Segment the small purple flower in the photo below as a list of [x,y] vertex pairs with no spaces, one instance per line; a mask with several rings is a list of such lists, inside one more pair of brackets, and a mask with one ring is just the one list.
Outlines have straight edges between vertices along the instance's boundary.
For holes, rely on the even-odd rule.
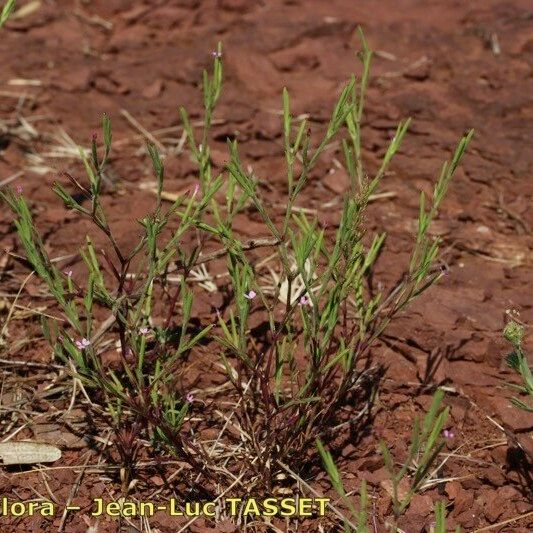
[[211,55],[216,58],[220,58],[222,57],[222,53],[218,51],[215,51],[211,52]]
[[244,294],[244,297],[249,300],[253,300],[257,295],[257,294],[254,290],[250,290],[249,292]]
[[17,185],[16,186],[16,191],[18,194],[22,194],[23,190],[23,186],[19,184]]
[[96,142],[98,137],[97,133],[95,132],[93,132],[92,135],[92,142]]
[[222,316],[220,310],[218,309],[216,309],[216,314],[218,319],[221,319]]
[[305,295],[301,297],[299,301],[299,305],[302,306],[311,305],[311,300]]
[[445,439],[449,440],[453,439],[455,435],[454,435],[453,431],[446,429],[444,430],[443,431],[443,435]]
[[189,404],[193,402],[194,400],[194,395],[192,393],[188,393],[186,396],[186,400]]
[[139,329],[139,333],[142,335],[147,335],[149,332],[149,328],[144,326],[140,328]]
[[76,347],[81,350],[83,350],[88,347],[91,343],[88,339],[84,338],[80,339],[82,340],[76,340],[75,343]]
[[200,184],[196,183],[194,189],[192,193],[193,198],[194,197],[198,194],[199,190],[199,185]]
[[66,276],[70,278],[71,276],[72,278],[73,271],[71,270],[67,270],[69,271],[65,271],[64,273]]

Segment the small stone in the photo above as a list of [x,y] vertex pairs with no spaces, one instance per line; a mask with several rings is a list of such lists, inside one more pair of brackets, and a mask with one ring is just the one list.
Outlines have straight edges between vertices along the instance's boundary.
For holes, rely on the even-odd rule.
[[161,93],[163,91],[164,85],[163,81],[161,79],[157,79],[152,83],[144,88],[142,92],[142,96],[147,99],[153,99],[158,97]]
[[506,482],[506,477],[501,471],[501,470],[495,467],[493,469],[492,467],[487,469],[483,475],[483,478],[494,487],[499,487],[503,486]]

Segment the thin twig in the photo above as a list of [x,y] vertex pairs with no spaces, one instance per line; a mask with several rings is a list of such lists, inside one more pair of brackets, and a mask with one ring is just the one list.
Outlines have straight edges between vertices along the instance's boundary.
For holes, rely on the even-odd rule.
[[51,369],[51,368],[60,370],[64,370],[64,366],[54,364],[50,363],[39,363],[30,361],[16,360],[11,360],[0,358],[0,364],[8,366],[15,366],[30,367],[46,369]]
[[[257,238],[259,239],[254,239],[242,244],[242,250],[247,251],[262,247],[275,246],[281,244],[279,240],[275,238]],[[199,256],[194,265],[195,266],[212,261],[221,257],[225,256],[228,252],[227,248],[223,248],[210,253],[203,256]]]

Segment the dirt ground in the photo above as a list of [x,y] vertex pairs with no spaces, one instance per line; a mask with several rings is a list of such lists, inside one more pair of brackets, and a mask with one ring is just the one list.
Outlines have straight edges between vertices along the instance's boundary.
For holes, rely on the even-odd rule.
[[[420,190],[430,193],[441,166],[465,131],[474,127],[475,136],[436,221],[434,232],[444,236],[443,259],[450,273],[392,325],[373,355],[387,367],[373,425],[358,443],[339,438],[338,463],[348,490],[356,490],[362,477],[368,480],[374,531],[385,531],[383,519],[391,513],[384,466],[376,446],[385,437],[397,457],[405,451],[412,415],[427,407],[431,394],[424,386],[434,360],[442,359],[431,381],[446,386],[453,438],[447,445],[448,457],[436,487],[416,496],[399,526],[408,533],[430,531],[435,500],[447,499],[449,526],[461,525],[464,531],[527,532],[533,528],[531,456],[533,452],[533,417],[510,406],[511,391],[504,384],[513,379],[503,360],[508,348],[500,338],[507,310],[516,310],[524,323],[532,325],[533,193],[533,75],[533,13],[527,0],[327,0],[274,0],[64,1],[44,0],[30,3],[35,9],[8,22],[0,38],[0,181],[22,186],[53,258],[75,253],[82,243],[88,224],[65,210],[50,189],[60,170],[80,175],[82,169],[72,150],[73,142],[87,147],[105,111],[113,121],[114,145],[105,195],[111,219],[124,247],[136,243],[136,221],[154,202],[146,188],[153,180],[140,128],[154,136],[165,154],[168,191],[181,191],[195,181],[195,169],[183,147],[178,106],[187,106],[194,121],[201,116],[200,74],[210,63],[218,40],[224,44],[225,83],[213,130],[213,161],[222,171],[226,157],[225,137],[238,138],[243,159],[261,179],[262,193],[274,210],[286,194],[280,112],[282,87],[290,89],[295,114],[309,113],[312,131],[323,129],[335,100],[349,75],[359,68],[357,25],[361,25],[375,53],[363,132],[364,156],[370,170],[375,170],[400,118],[413,117],[413,124],[379,192],[391,193],[370,206],[369,227],[388,232],[387,247],[376,274],[383,283],[393,283],[407,262],[412,245]],[[120,481],[101,465],[104,460],[58,420],[70,402],[50,386],[50,351],[42,340],[37,312],[54,311],[37,280],[29,279],[21,294],[19,311],[9,325],[9,347],[3,366],[1,421],[3,439],[22,426],[17,436],[61,442],[63,457],[58,467],[38,470],[1,468],[0,493],[14,501],[43,497],[62,503],[72,501],[83,509],[66,517],[0,517],[0,531],[108,531],[339,531],[332,518],[239,526],[228,520],[215,524],[201,517],[189,525],[160,513],[147,522],[91,518],[87,511],[92,498],[103,494],[111,499],[120,497]],[[343,195],[348,177],[334,163],[342,159],[339,148],[329,150],[304,191],[305,207],[318,209],[320,221],[334,229],[341,210],[322,207]],[[0,260],[0,322],[29,271],[5,253]],[[175,491],[162,479],[161,468],[147,465],[134,497],[164,499]],[[0,211],[1,249],[21,254],[10,212]],[[200,293],[194,312],[205,324],[212,320],[218,297]],[[252,210],[237,222],[244,235],[268,234]],[[325,474],[315,470],[309,484],[334,498]],[[64,260],[75,276],[84,276],[80,258]]]

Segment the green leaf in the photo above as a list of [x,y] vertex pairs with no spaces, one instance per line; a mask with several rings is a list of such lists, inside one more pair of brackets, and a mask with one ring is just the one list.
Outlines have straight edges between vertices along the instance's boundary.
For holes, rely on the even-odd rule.
[[0,15],[0,27],[3,26],[12,12],[15,6],[15,0],[8,0],[4,6]]
[[102,119],[102,125],[104,144],[104,162],[106,161],[111,149],[112,138],[111,123],[110,119],[105,112]]
[[158,207],[161,203],[161,195],[163,187],[164,175],[164,167],[159,154],[154,144],[149,144],[147,147],[148,152],[152,161],[153,168],[156,176],[158,186],[157,189],[157,199]]
[[330,452],[326,450],[321,441],[317,438],[315,442],[327,473],[332,483],[333,487],[349,508],[354,517],[357,516],[357,512],[352,502],[347,496],[337,468]]

